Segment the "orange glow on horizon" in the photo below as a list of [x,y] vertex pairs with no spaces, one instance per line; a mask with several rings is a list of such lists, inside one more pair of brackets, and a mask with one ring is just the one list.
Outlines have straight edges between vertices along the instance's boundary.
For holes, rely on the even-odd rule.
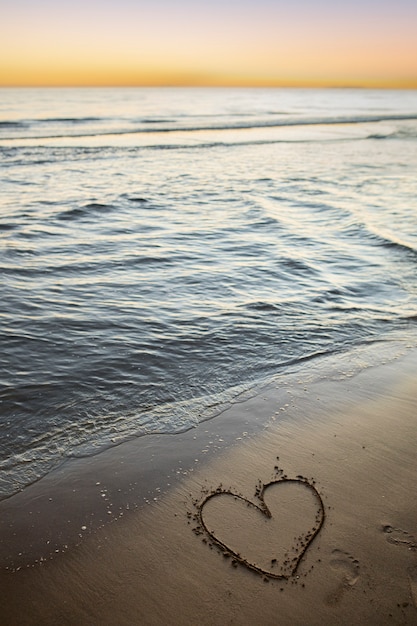
[[153,70],[136,68],[67,67],[66,66],[44,68],[41,73],[30,68],[12,67],[1,73],[0,86],[7,87],[144,87],[182,86],[209,87],[287,87],[348,88],[417,89],[417,78],[410,76],[376,75],[371,72],[360,75],[352,72],[318,72],[293,73],[271,74],[238,72],[234,73],[184,70],[172,68],[158,69]]
[[0,86],[185,86],[328,87],[417,88],[417,39],[415,35],[413,8],[409,0],[397,0],[406,3],[409,14],[394,9],[387,0],[378,10],[367,0],[349,7],[336,7],[328,0],[317,1],[296,0],[290,5],[262,0],[257,5],[243,0],[225,5],[216,0],[210,6],[197,0],[156,0],[151,4],[145,0],[140,3],[123,0],[100,3],[96,0],[74,0],[72,5],[58,5],[48,0],[37,0],[31,5],[28,0],[4,0],[6,8],[0,31]]

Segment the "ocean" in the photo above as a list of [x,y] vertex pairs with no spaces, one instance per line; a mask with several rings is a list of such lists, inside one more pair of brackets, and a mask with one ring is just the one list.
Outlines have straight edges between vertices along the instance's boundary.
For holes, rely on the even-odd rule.
[[357,350],[378,347],[365,358],[358,358],[355,367],[371,366],[389,346],[416,346],[417,310],[417,91],[370,90],[145,88],[43,89],[0,89],[0,160],[1,164],[0,259],[1,284],[0,311],[1,364],[0,383],[0,498],[7,498],[42,477],[68,458],[93,455],[123,441],[152,433],[178,433],[190,429],[261,384],[296,371],[307,377],[310,365],[329,357],[349,359]]

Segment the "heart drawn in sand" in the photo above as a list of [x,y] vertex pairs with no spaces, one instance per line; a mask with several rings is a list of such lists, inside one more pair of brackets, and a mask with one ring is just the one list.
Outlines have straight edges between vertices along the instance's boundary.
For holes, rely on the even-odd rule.
[[264,576],[277,579],[287,579],[294,575],[306,551],[322,527],[325,517],[323,501],[316,488],[302,476],[295,479],[284,478],[260,486],[256,493],[256,503],[242,496],[220,487],[206,496],[197,508],[200,528],[223,553],[225,557],[231,557],[234,565],[239,563]]

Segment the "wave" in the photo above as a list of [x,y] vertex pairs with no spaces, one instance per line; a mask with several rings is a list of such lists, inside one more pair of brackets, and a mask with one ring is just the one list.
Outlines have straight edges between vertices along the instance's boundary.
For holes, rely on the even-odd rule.
[[[277,372],[259,372],[257,376],[228,388],[214,393],[209,389],[201,389],[199,393],[186,399],[167,399],[162,404],[142,406],[142,410],[115,412],[110,409],[104,411],[82,412],[82,420],[78,412],[77,419],[50,422],[48,431],[33,431],[30,449],[23,438],[13,441],[13,447],[5,444],[1,450],[0,471],[8,480],[0,480],[0,502],[40,479],[67,459],[94,457],[107,449],[121,444],[129,440],[154,434],[163,435],[174,435],[183,433],[193,428],[199,423],[206,422],[221,414],[225,409],[247,397],[258,393],[266,384],[271,383],[278,375],[281,381],[291,380],[304,364],[311,364],[317,368],[315,376],[320,376],[320,367],[330,362],[333,375],[345,376],[341,368],[344,358],[349,357],[349,368],[365,366],[362,359],[358,365],[354,350],[363,350],[379,342],[388,341],[372,337],[359,339],[353,343],[328,346],[311,345],[304,354],[290,355],[282,361]],[[23,407],[29,397],[46,393],[51,384],[42,384],[14,387],[12,394]],[[7,401],[9,393],[2,393],[2,400]],[[13,425],[7,424],[10,434],[14,433]],[[58,384],[55,390],[62,395],[62,387]],[[339,355],[340,361],[335,360]]]
[[367,139],[381,140],[392,139],[415,139],[417,136],[417,132],[415,128],[401,128],[392,132],[382,133],[383,132],[377,133],[372,133],[368,135]]
[[18,228],[18,226],[17,224],[9,223],[0,223],[0,232],[14,230]]
[[175,123],[175,120],[171,119],[161,119],[145,118],[137,121],[141,122],[139,123],[148,124],[158,124]]
[[[123,128],[107,130],[91,130],[79,133],[68,132],[64,133],[37,134],[24,136],[7,136],[0,139],[11,141],[18,139],[48,139],[81,138],[128,135],[177,133],[182,132],[225,131],[289,127],[316,126],[320,125],[327,126],[372,123],[391,121],[408,121],[417,120],[417,113],[404,114],[366,115],[315,118],[262,120],[222,124],[224,123],[167,126]],[[84,118],[77,120],[69,118],[70,122],[81,122],[96,121],[96,118]],[[142,120],[142,124],[161,123],[165,120]],[[16,123],[27,129],[27,121]],[[378,134],[371,134],[368,138],[379,138]],[[36,120],[41,123],[54,120],[50,118],[49,120]],[[65,118],[58,118],[54,121],[65,121]],[[380,136],[385,139],[385,134]],[[9,122],[2,122],[3,125]]]
[[[30,165],[45,165],[56,162],[57,158],[61,161],[76,162],[92,159],[96,162],[100,160],[104,160],[118,152],[124,155],[134,155],[142,151],[195,150],[209,150],[215,148],[231,148],[240,146],[267,145],[279,143],[309,143],[328,142],[333,140],[325,139],[254,139],[229,142],[225,141],[209,141],[190,143],[185,142],[171,143],[155,143],[125,147],[103,144],[98,147],[90,146],[56,146],[52,149],[47,145],[19,146],[21,145],[4,147],[0,145],[0,159],[2,168],[11,168]],[[340,141],[351,141],[350,137],[336,140]],[[39,154],[48,155],[48,158],[39,158]],[[31,140],[40,139],[32,136]],[[14,138],[18,141],[25,138]],[[140,198],[137,202],[144,202]],[[65,138],[73,138],[69,135]]]
[[27,127],[31,125],[33,126],[39,124],[39,125],[53,123],[67,123],[78,124],[96,122],[102,121],[100,122],[106,121],[106,118],[94,117],[89,117],[53,117],[33,119],[13,120],[0,120],[0,128]]
[[138,204],[149,204],[150,200],[142,196],[139,196],[134,194],[126,193],[122,193],[123,194],[120,194],[121,201],[126,200],[126,201]]
[[381,234],[380,232],[373,232],[374,236],[379,240],[382,245],[388,248],[392,248],[400,250],[403,252],[417,256],[417,249],[409,243],[405,242],[393,237],[392,235]]
[[417,322],[417,313],[413,314],[405,315],[404,318],[405,320],[413,322]]
[[66,123],[79,124],[95,122],[101,121],[105,121],[105,118],[91,116],[89,117],[81,117],[77,118],[69,117],[59,117],[43,118],[35,120],[31,120],[31,123],[35,122],[40,123]]
[[[373,243],[379,246],[400,251],[400,252],[405,253],[409,256],[417,256],[417,248],[410,242],[399,238],[399,236],[386,230],[383,231],[375,225],[367,221],[360,221],[350,226],[352,232],[359,231],[366,237],[370,239]],[[345,229],[345,233],[347,233],[349,229]]]
[[78,207],[64,211],[59,214],[58,219],[65,220],[72,220],[80,218],[85,217],[91,216],[92,213],[99,213],[108,212],[114,209],[113,205],[102,204],[93,202],[85,205],[82,207]]
[[5,120],[7,121],[0,121],[0,129],[4,128],[8,129],[9,128],[25,128],[29,125],[26,122],[22,121],[9,121]]

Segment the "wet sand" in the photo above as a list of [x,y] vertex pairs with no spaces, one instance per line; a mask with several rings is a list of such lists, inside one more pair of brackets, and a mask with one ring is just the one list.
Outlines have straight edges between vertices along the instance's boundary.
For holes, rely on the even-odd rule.
[[[183,435],[170,438],[154,437],[66,467],[1,506],[3,538],[12,525],[7,550],[3,539],[0,611],[2,625],[42,624],[101,625],[110,624],[171,625],[349,625],[417,624],[417,500],[416,496],[417,386],[417,351],[404,357],[341,380],[326,380],[282,389],[278,382],[255,397],[230,407],[222,416]],[[101,494],[99,464],[115,469],[111,497],[114,523],[104,524],[105,508],[95,517],[103,521],[77,533],[78,543],[64,538],[67,512],[78,528],[84,518],[83,503],[97,498],[97,492],[108,502],[111,485]],[[116,516],[123,500],[119,486],[126,480],[115,460],[123,457],[130,472],[136,454],[139,486],[134,497],[145,504]],[[38,563],[46,535],[55,546],[68,540],[70,545]],[[250,423],[267,424],[257,432],[250,433]],[[230,436],[243,421],[243,437]],[[151,463],[165,451],[166,465]],[[15,553],[20,543],[24,548],[20,563]],[[27,516],[38,514],[32,529]],[[229,437],[231,445],[223,446],[220,440]]]

